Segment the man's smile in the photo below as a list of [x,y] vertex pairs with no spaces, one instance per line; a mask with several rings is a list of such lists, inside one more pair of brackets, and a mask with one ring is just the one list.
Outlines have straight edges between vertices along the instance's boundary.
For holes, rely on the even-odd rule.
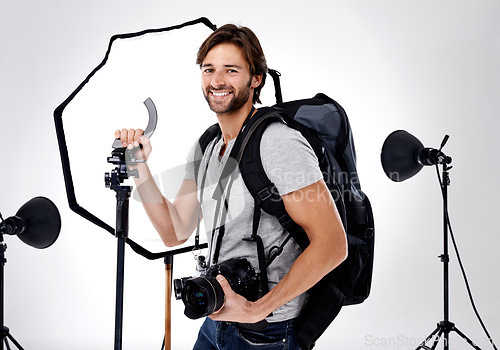
[[232,93],[230,92],[221,92],[211,91],[212,94],[216,97],[223,97],[228,95]]

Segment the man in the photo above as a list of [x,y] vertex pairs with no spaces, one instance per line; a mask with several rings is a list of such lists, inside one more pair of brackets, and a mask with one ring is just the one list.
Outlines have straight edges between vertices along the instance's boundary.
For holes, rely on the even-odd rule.
[[[222,275],[216,276],[225,293],[224,306],[206,319],[200,331],[195,349],[298,349],[293,330],[293,319],[298,316],[306,298],[304,293],[345,259],[347,252],[346,237],[333,200],[322,178],[317,159],[307,142],[298,132],[280,123],[273,123],[264,132],[261,143],[261,158],[266,172],[279,191],[290,217],[305,230],[311,244],[302,252],[293,240],[286,245],[283,252],[267,269],[270,292],[253,302],[233,292],[227,280]],[[251,118],[255,112],[254,103],[260,102],[259,95],[265,81],[267,69],[265,58],[258,39],[250,29],[226,24],[208,37],[199,49],[197,61],[201,69],[202,90],[210,108],[216,114],[222,133],[221,137],[211,142],[201,160],[197,180],[194,169],[195,147],[189,153],[185,178],[174,201],[170,202],[162,196],[145,162],[136,166],[140,176],[135,181],[146,212],[166,246],[180,245],[189,238],[203,215],[207,232],[210,251],[209,262],[213,257],[213,247],[223,224],[226,231],[220,243],[219,262],[236,257],[248,258],[254,268],[258,268],[257,251],[253,242],[241,241],[252,234],[253,199],[240,176],[236,176],[230,190],[226,222],[220,222],[220,217],[215,215],[217,206],[213,196],[215,186],[201,186],[203,175],[211,183],[216,183],[238,135],[247,118]],[[277,219],[263,212],[259,226],[259,234],[262,238],[266,253],[274,246],[279,246],[286,236]],[[142,130],[125,129],[116,132],[115,137],[121,139],[124,147],[134,148],[142,144],[142,158],[147,159],[152,149],[149,140],[142,135]],[[239,323],[255,323],[265,319],[270,323],[264,331],[257,332],[240,327]],[[198,191],[203,192],[200,214]]]

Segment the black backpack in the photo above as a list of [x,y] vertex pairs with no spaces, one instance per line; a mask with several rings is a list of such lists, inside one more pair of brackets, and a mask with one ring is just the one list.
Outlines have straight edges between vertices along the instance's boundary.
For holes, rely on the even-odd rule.
[[[221,181],[228,181],[229,175],[237,163],[244,182],[255,200],[255,207],[252,240],[256,241],[264,292],[266,292],[267,277],[266,268],[280,254],[283,247],[292,236],[303,250],[309,243],[307,236],[303,229],[293,221],[286,212],[280,195],[265,173],[260,156],[260,143],[263,132],[268,125],[275,122],[282,122],[301,132],[311,145],[319,161],[319,165],[336,205],[346,232],[348,244],[348,258],[308,291],[309,296],[307,301],[295,323],[295,328],[300,346],[305,349],[311,349],[315,342],[337,315],[342,306],[361,303],[370,295],[374,248],[374,224],[372,211],[368,198],[361,190],[356,168],[356,155],[350,125],[344,109],[334,100],[323,94],[317,94],[314,98],[280,103],[270,107],[259,108],[256,114],[248,120],[236,140],[230,155],[235,161],[231,169],[230,161],[222,173]],[[261,209],[276,217],[289,234],[281,247],[276,247],[272,254],[266,255],[258,231]],[[220,134],[220,127],[215,123],[199,139],[199,151],[204,152],[210,142]],[[214,251],[217,256],[224,229],[223,228]],[[199,162],[195,167],[196,179],[199,169]],[[195,159],[201,159],[200,155]]]

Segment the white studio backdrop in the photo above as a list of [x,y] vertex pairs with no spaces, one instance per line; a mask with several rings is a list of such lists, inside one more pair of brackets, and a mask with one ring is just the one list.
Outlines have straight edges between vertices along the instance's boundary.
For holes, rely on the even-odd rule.
[[[345,308],[316,345],[318,349],[414,349],[442,319],[442,265],[437,257],[442,253],[442,215],[440,194],[434,168],[426,167],[412,179],[396,184],[385,177],[380,164],[380,150],[385,139],[393,130],[404,129],[419,138],[425,146],[437,148],[446,133],[451,137],[444,151],[453,158],[449,195],[450,215],[477,306],[493,338],[500,342],[499,264],[496,252],[500,245],[498,205],[499,187],[498,176],[500,69],[500,3],[496,1],[290,1],[214,4],[198,1],[52,1],[1,1],[0,104],[1,131],[4,136],[3,169],[0,176],[0,211],[4,217],[14,215],[19,207],[34,196],[43,195],[53,200],[61,211],[63,227],[57,243],[45,250],[36,250],[9,236],[5,274],[5,323],[25,349],[109,349],[113,347],[116,268],[116,238],[74,213],[68,208],[52,113],[103,59],[111,35],[171,26],[204,16],[217,25],[233,23],[250,26],[260,38],[269,66],[281,72],[284,100],[310,97],[322,91],[340,102],[348,113],[355,138],[361,185],[372,201],[376,223],[376,256],[371,297],[364,304]],[[147,112],[141,101],[150,96],[158,108],[158,127],[152,138],[154,151],[149,162],[167,196],[172,196],[190,146],[206,127],[216,121],[202,97],[195,57],[197,48],[211,30],[202,26],[118,44],[107,65],[67,109],[63,117],[78,203],[114,226],[115,194],[104,187],[103,175],[113,167],[105,161],[110,152],[115,128],[146,126]],[[126,249],[123,349],[160,349],[163,334],[164,312],[164,261],[149,261]],[[450,319],[485,350],[489,345],[472,311],[454,253],[450,250]],[[130,237],[153,251],[165,251],[139,202],[131,198]],[[172,348],[190,349],[201,323],[184,317],[182,302],[173,300]],[[192,275],[194,263],[190,253],[174,258],[174,278]],[[274,92],[270,78],[263,92],[264,105],[274,104]],[[468,349],[452,332],[452,349]]]

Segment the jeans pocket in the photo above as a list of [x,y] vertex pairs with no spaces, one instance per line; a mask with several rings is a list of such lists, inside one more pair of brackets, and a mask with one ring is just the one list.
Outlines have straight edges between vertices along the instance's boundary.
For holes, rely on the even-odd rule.
[[241,339],[247,343],[253,346],[266,346],[266,349],[282,349],[286,343],[286,333],[280,332],[257,332],[243,328],[238,328],[238,334]]

